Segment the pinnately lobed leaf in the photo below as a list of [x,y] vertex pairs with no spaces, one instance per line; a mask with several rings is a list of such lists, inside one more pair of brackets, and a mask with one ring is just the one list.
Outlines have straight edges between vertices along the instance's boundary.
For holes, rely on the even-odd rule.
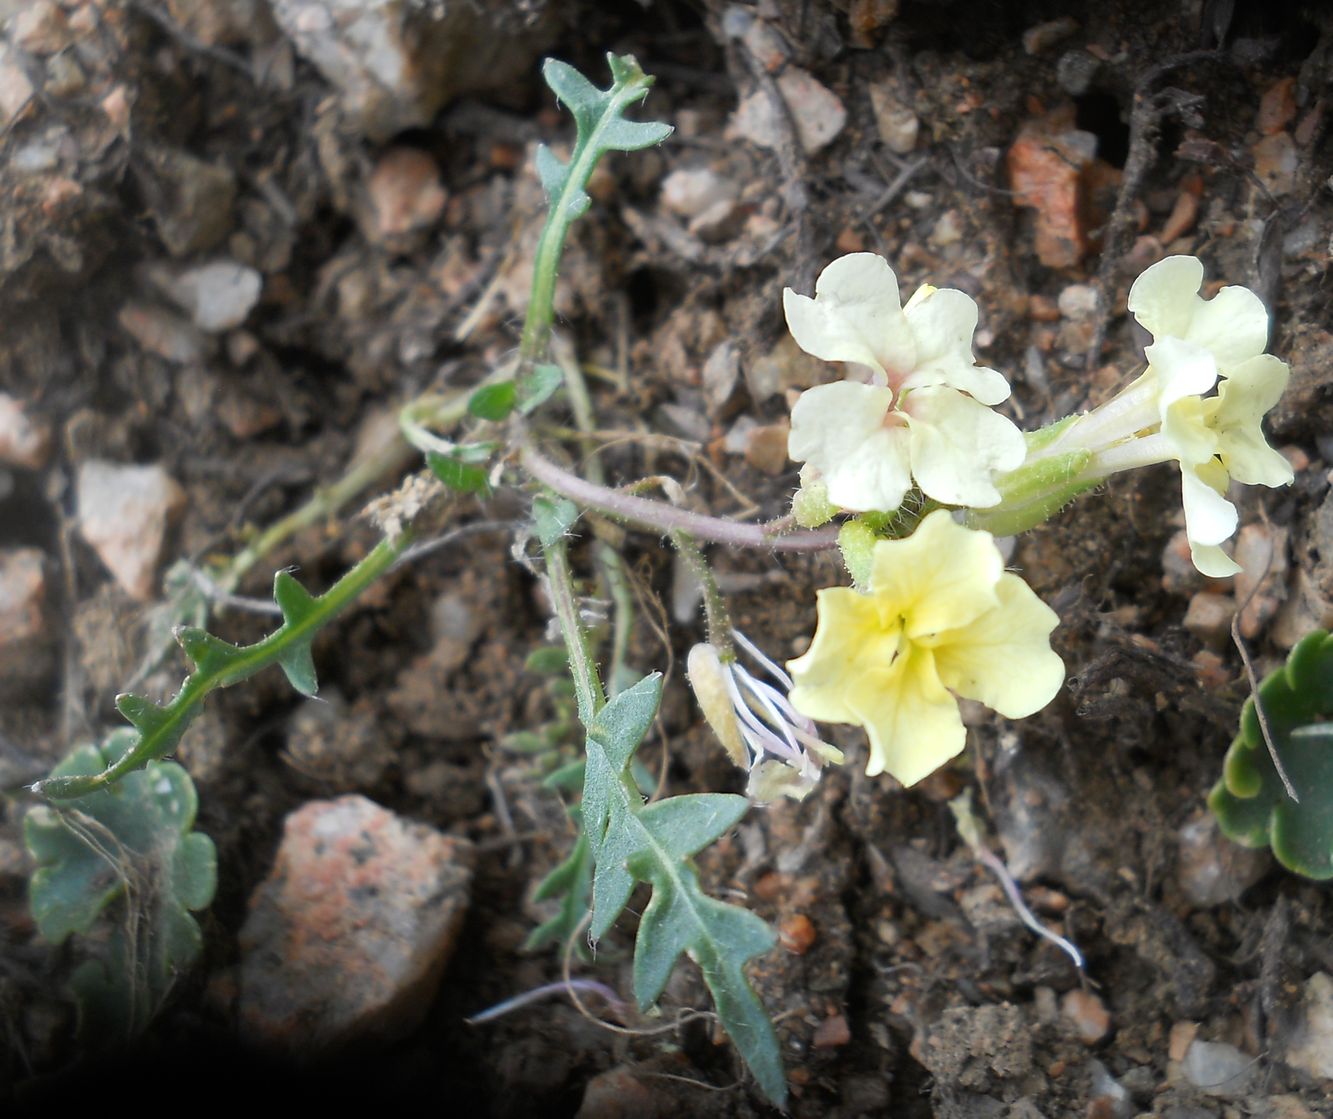
[[587,738],[587,765],[582,806],[585,836],[594,858],[590,936],[595,941],[605,934],[623,910],[637,881],[650,883],[653,893],[640,921],[633,966],[635,997],[641,1009],[649,1008],[660,996],[677,961],[685,953],[696,961],[712,994],[719,1018],[765,1094],[780,1107],[786,1099],[786,1083],[777,1039],[769,1018],[745,975],[744,964],[773,947],[776,935],[757,915],[707,896],[701,886],[690,857],[736,826],[749,807],[746,798],[728,794],[697,794],[675,797],[645,806],[631,775],[632,757],[653,723],[661,696],[661,674],[652,674],[611,699],[592,721]]
[[1209,804],[1226,836],[1249,847],[1271,846],[1274,855],[1285,868],[1315,880],[1333,879],[1333,727],[1326,726],[1333,717],[1333,636],[1321,630],[1308,634],[1292,649],[1286,664],[1263,679],[1258,692],[1274,748],[1300,799],[1295,803],[1287,795],[1264,741],[1252,696],[1243,706],[1239,731],[1226,756],[1222,778],[1209,795]]

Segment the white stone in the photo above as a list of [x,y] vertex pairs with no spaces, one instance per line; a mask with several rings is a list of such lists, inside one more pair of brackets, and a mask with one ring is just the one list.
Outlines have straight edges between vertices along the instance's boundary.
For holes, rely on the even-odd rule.
[[662,205],[672,213],[687,218],[694,218],[718,204],[734,201],[737,192],[734,184],[720,176],[708,167],[694,168],[680,168],[670,173],[662,182],[661,195]]
[[152,600],[156,588],[155,576],[168,526],[186,502],[185,493],[160,465],[128,466],[91,459],[80,467],[77,484],[77,504],[80,533],[128,594],[141,601]]
[[[786,69],[776,80],[777,87],[791,115],[801,145],[807,154],[813,154],[831,142],[842,130],[846,122],[846,109],[837,96],[801,68],[793,66]],[[777,117],[777,110],[767,92],[757,88],[742,101],[732,117],[731,132],[761,147],[774,150],[779,144],[784,125]]]
[[1306,982],[1302,1007],[1302,1021],[1297,1033],[1295,1043],[1287,1046],[1286,1063],[1314,1077],[1333,1080],[1333,979],[1327,973],[1317,972]]
[[1229,1043],[1203,1041],[1196,1039],[1191,1044],[1181,1064],[1181,1070],[1188,1081],[1209,1095],[1224,1097],[1242,1096],[1246,1094],[1259,1068],[1258,1062]]
[[217,260],[185,271],[177,275],[169,294],[182,309],[188,312],[196,325],[205,332],[217,333],[241,326],[258,300],[262,287],[262,276],[254,269],[231,260]]

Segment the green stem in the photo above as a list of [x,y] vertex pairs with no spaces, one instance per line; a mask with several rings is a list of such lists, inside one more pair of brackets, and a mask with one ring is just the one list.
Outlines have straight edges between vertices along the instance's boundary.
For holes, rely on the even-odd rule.
[[548,582],[554,609],[564,637],[581,721],[586,729],[606,702],[601,682],[592,656],[587,633],[579,617],[567,552],[563,540],[558,540],[545,550]]
[[[594,556],[607,592],[614,606],[611,651],[607,674],[607,690],[611,696],[618,692],[628,655],[634,618],[635,605],[622,557],[608,542],[598,539],[594,546]],[[578,431],[589,436],[595,428],[592,402],[581,367],[570,347],[557,344],[553,347],[556,359],[562,371],[568,399]],[[599,485],[606,485],[605,472],[595,448],[587,457],[586,470],[591,481]]]
[[718,650],[719,656],[724,663],[735,662],[736,655],[731,635],[731,623],[728,610],[715,577],[701,549],[692,537],[677,529],[670,534],[671,541],[700,584],[703,594],[708,642]]
[[410,533],[404,533],[395,539],[385,539],[323,595],[311,600],[312,608],[295,622],[291,622],[256,643],[235,648],[234,653],[208,671],[197,671],[188,676],[175,698],[159,709],[162,715],[116,763],[97,775],[57,777],[35,783],[31,790],[50,799],[69,799],[86,795],[165,755],[173,748],[205,698],[214,688],[235,684],[280,661],[284,655],[305,643],[389,569],[410,541]]
[[548,215],[535,252],[532,292],[519,347],[517,377],[524,377],[545,354],[551,333],[554,316],[554,295],[560,261],[570,226],[580,213],[571,205],[582,191],[606,148],[603,141],[607,130],[619,123],[622,111],[645,96],[641,85],[629,84],[621,87],[613,97],[608,111],[603,113],[591,135],[575,147],[560,195],[549,200]]

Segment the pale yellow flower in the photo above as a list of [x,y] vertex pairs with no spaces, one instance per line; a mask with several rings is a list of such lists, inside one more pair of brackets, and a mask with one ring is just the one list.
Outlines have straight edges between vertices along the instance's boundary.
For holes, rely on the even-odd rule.
[[938,510],[925,518],[911,538],[876,543],[867,593],[839,587],[818,591],[818,626],[808,652],[787,665],[796,683],[789,697],[796,710],[816,720],[863,725],[870,739],[869,775],[888,772],[906,785],[916,783],[963,750],[966,736],[956,697],[976,699],[1008,718],[1023,718],[1047,705],[1064,680],[1064,664],[1049,646],[1049,635],[1059,619],[1018,576],[1006,573],[991,534],[956,525],[948,511]]

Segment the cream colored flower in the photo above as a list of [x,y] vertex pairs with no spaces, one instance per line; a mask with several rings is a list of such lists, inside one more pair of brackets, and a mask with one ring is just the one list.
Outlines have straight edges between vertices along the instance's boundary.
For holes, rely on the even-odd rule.
[[1286,459],[1266,443],[1260,426],[1263,415],[1279,400],[1288,380],[1288,366],[1275,357],[1262,354],[1241,361],[1217,386],[1216,395],[1206,396],[1218,380],[1214,356],[1200,344],[1168,336],[1145,350],[1150,363],[1146,377],[1155,378],[1160,387],[1158,395],[1162,439],[1181,466],[1183,504],[1193,563],[1203,574],[1218,578],[1237,574],[1241,568],[1218,546],[1233,534],[1238,524],[1238,510],[1225,496],[1231,480],[1274,487],[1290,483],[1295,475]]
[[1151,266],[1133,283],[1128,300],[1129,309],[1156,341],[1144,351],[1150,365],[1142,380],[1156,389],[1161,435],[1182,469],[1182,496],[1192,556],[1197,569],[1212,577],[1231,576],[1242,570],[1218,546],[1235,532],[1239,514],[1225,496],[1231,480],[1274,487],[1292,482],[1294,475],[1286,459],[1267,444],[1261,429],[1262,416],[1279,400],[1289,377],[1288,365],[1265,352],[1269,330],[1268,313],[1258,295],[1241,286],[1223,287],[1210,301],[1199,297],[1204,275],[1203,264],[1193,256],[1171,256]]
[[1026,450],[1022,434],[1010,421],[989,409],[1009,397],[1009,384],[998,371],[976,365],[970,346],[979,315],[974,301],[961,291],[922,286],[903,308],[895,275],[882,256],[857,252],[832,261],[818,277],[814,299],[784,289],[784,308],[792,337],[807,352],[823,360],[849,362],[868,367],[874,376],[871,385],[848,380],[805,391],[793,409],[788,454],[816,470],[834,504],[853,511],[896,509],[914,480],[928,496],[946,504],[985,507],[1001,500],[992,476],[1021,465]]
[[869,775],[887,771],[907,786],[925,777],[965,748],[965,733],[956,696],[978,700],[1010,719],[1034,714],[1054,697],[1064,678],[1064,665],[1049,646],[1049,635],[1059,619],[1018,576],[1006,573],[991,534],[962,528],[945,509],[927,515],[911,538],[877,543],[867,594],[841,587],[818,591],[818,626],[808,652],[787,665],[796,683],[789,700],[798,711],[816,720],[863,725],[870,739]]

